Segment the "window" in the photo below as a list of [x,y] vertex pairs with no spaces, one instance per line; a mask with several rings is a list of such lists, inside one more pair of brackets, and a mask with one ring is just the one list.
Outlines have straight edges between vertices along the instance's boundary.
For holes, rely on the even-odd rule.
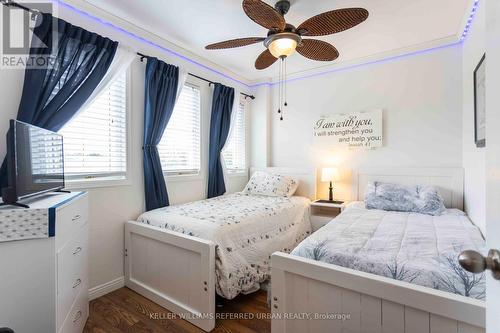
[[246,167],[246,141],[245,118],[245,103],[242,99],[239,103],[236,113],[233,117],[233,122],[231,132],[223,152],[223,156],[227,171],[233,173],[240,173],[245,171]]
[[200,171],[200,143],[201,93],[199,88],[191,85],[185,84],[182,90],[158,148],[163,171],[169,175],[198,174]]
[[126,72],[119,76],[85,109],[80,112],[58,132],[63,135],[64,145],[64,164],[66,179],[73,180],[118,179],[125,179],[127,168],[127,150],[126,81]]

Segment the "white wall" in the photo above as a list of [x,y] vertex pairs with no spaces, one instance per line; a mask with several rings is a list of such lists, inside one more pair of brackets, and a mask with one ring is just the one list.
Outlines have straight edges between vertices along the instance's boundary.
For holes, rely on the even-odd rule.
[[[145,63],[141,63],[138,57],[131,67],[131,102],[130,109],[131,123],[132,167],[129,185],[88,189],[90,201],[90,287],[95,287],[123,276],[124,221],[136,219],[144,209],[144,195],[142,169],[142,150],[144,91],[144,75]],[[191,63],[180,59],[151,46],[139,42],[124,34],[60,6],[58,16],[72,23],[136,48],[143,53],[157,57],[169,63],[184,67],[190,72],[233,87],[238,90],[250,93],[246,87],[231,80],[222,77],[210,71],[203,70]],[[202,176],[184,180],[167,180],[171,203],[179,203],[206,198],[206,181],[208,158],[208,144],[212,91],[206,82],[189,77],[190,82],[199,85],[202,91]],[[0,82],[5,83],[0,90],[0,99],[2,106],[0,113],[0,157],[5,155],[4,137],[8,128],[8,120],[16,117],[24,78],[24,70],[1,70],[0,71]],[[241,190],[248,179],[246,175],[242,177],[228,177],[227,190],[231,192]],[[149,38],[159,40],[154,35]]]
[[485,232],[486,182],[485,149],[476,147],[474,140],[474,93],[473,72],[485,52],[486,45],[485,12],[485,3],[481,2],[476,16],[471,27],[469,34],[463,45],[463,166],[465,170],[465,208],[471,219]]
[[[491,0],[482,2],[486,9],[486,51],[489,61],[486,66],[486,145],[486,226],[488,235],[487,240],[487,249],[493,249],[500,250],[500,140],[500,133],[497,126],[500,122],[500,115],[499,111],[500,107],[500,61],[500,45],[499,41],[500,31],[500,2]],[[487,292],[486,299],[486,328],[487,332],[500,332],[500,323],[497,316],[500,312],[500,281],[496,280],[490,272],[487,272],[486,288]]]
[[[462,69],[461,46],[457,45],[414,55],[362,66],[303,80],[293,81],[288,84],[288,106],[283,121],[278,120],[276,99],[277,86],[273,86],[274,106],[271,113],[271,165],[276,166],[297,166],[320,167],[324,165],[335,165],[342,168],[345,180],[338,184],[338,197],[342,199],[350,199],[349,171],[360,167],[387,166],[456,167],[462,167]],[[384,109],[384,147],[369,151],[336,149],[325,145],[313,146],[312,128],[314,119],[321,115],[367,110],[374,108]],[[326,184],[321,184],[319,196],[326,196]]]
[[258,167],[265,167],[269,165],[270,161],[270,115],[272,98],[271,97],[271,90],[268,85],[264,85],[257,88],[255,92],[256,99],[252,105],[251,122],[251,144],[250,148],[251,156],[251,165]]

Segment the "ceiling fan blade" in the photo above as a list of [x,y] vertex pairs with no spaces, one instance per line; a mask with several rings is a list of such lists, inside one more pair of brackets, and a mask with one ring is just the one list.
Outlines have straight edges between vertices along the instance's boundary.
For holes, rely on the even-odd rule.
[[309,36],[322,36],[337,33],[351,28],[361,23],[367,19],[370,13],[364,8],[344,8],[323,13],[315,16],[302,23],[297,29],[302,35]]
[[256,37],[249,37],[247,38],[242,38],[229,40],[212,44],[206,46],[205,49],[211,50],[218,49],[223,49],[240,47],[249,45],[264,41],[265,39],[266,38]]
[[320,61],[332,61],[339,57],[339,53],[336,48],[332,45],[326,42],[320,40],[308,39],[303,39],[301,43],[296,48],[297,52],[303,56],[310,59]]
[[273,56],[270,52],[270,51],[266,49],[265,51],[260,54],[256,60],[255,65],[256,69],[261,70],[266,68],[272,65],[278,59]]
[[244,0],[242,4],[244,10],[247,16],[255,22],[260,25],[268,29],[273,29],[281,31],[285,30],[286,23],[284,17],[277,11],[274,8],[260,0]]

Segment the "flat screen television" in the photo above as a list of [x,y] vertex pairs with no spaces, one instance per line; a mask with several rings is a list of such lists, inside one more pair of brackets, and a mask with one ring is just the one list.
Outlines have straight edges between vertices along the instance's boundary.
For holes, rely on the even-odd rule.
[[3,203],[12,205],[27,206],[17,202],[20,200],[53,191],[59,191],[65,187],[64,174],[63,137],[57,133],[40,128],[26,123],[15,120],[11,120],[9,130],[7,134],[7,169],[8,187],[2,190],[2,195]]

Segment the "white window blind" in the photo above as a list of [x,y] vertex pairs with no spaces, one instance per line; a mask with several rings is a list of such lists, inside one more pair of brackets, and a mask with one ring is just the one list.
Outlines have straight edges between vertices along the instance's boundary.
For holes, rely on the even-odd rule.
[[63,163],[62,158],[63,154],[62,149],[62,139],[59,135],[51,134],[47,131],[34,127],[29,127],[29,136],[31,151],[30,149],[31,165],[34,182],[41,180],[45,181],[52,176],[60,176],[63,172]]
[[191,85],[185,84],[182,90],[166,129],[164,133],[158,148],[163,171],[170,175],[181,174],[198,174],[200,170],[200,141],[201,97],[200,88]]
[[126,71],[113,81],[108,88],[101,93],[92,104],[80,112],[58,132],[63,135],[64,145],[64,164],[66,178],[77,180],[106,178],[115,179],[122,179],[126,177],[127,162],[126,107]]
[[246,140],[245,117],[245,101],[240,101],[238,106],[235,111],[236,113],[233,118],[232,131],[225,146],[223,153],[226,169],[230,172],[244,172],[246,168]]

